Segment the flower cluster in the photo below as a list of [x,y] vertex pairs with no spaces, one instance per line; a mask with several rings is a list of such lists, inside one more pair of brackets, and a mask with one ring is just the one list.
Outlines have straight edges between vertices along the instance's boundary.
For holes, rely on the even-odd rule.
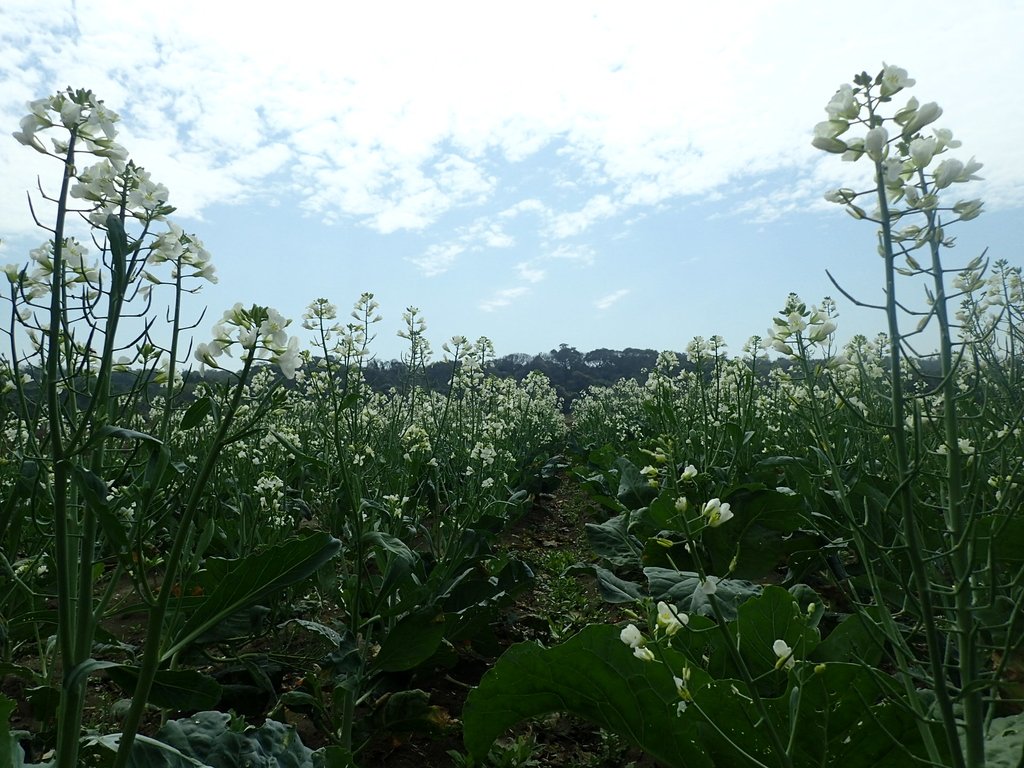
[[[812,143],[817,149],[839,154],[847,161],[856,161],[865,156],[876,166],[876,182],[881,182],[891,205],[903,200],[907,207],[900,211],[890,211],[890,218],[896,220],[912,213],[925,213],[941,210],[951,211],[959,222],[978,217],[982,208],[981,200],[962,200],[942,208],[937,192],[956,184],[978,179],[977,172],[983,166],[972,157],[967,161],[946,157],[935,163],[936,158],[961,145],[948,129],[931,128],[927,136],[924,131],[942,115],[942,109],[934,102],[922,104],[914,97],[888,118],[881,114],[882,105],[891,102],[894,95],[915,83],[904,70],[893,65],[886,65],[874,79],[864,73],[854,77],[854,83],[842,85],[825,108],[829,119],[816,124]],[[826,193],[825,200],[844,205],[855,218],[879,219],[879,212],[870,216],[854,202],[858,197],[874,193],[875,189],[858,192],[848,188],[839,188]],[[919,247],[933,238],[944,243],[941,229],[912,225],[900,231],[897,239],[914,243],[907,250]],[[866,128],[862,135],[852,137],[845,135],[854,126]]]
[[21,121],[19,131],[13,133],[15,140],[44,154],[61,156],[68,151],[68,143],[62,139],[52,139],[53,152],[48,150],[38,134],[55,126],[62,126],[74,136],[83,150],[99,157],[106,158],[119,171],[124,169],[127,159],[127,151],[113,140],[117,134],[113,124],[119,121],[119,116],[108,108],[88,90],[74,90],[70,88],[53,96],[29,102],[28,107],[30,111]]
[[255,359],[268,359],[279,366],[283,375],[289,379],[294,378],[298,367],[301,363],[297,337],[288,337],[285,329],[290,323],[274,309],[255,305],[249,309],[244,309],[240,302],[231,307],[213,327],[213,340],[208,343],[200,343],[195,352],[195,359],[200,362],[202,372],[206,366],[219,368],[218,358],[224,354],[230,355],[230,348],[237,344],[245,350],[254,351]]
[[[185,233],[182,228],[172,222],[168,222],[168,230],[155,239],[146,261],[150,264],[169,262],[173,265],[171,277],[176,280],[180,276],[202,279],[214,284],[218,282],[211,256],[200,239],[196,235]],[[143,274],[150,282],[159,283],[159,279],[147,272]],[[186,267],[192,271],[185,273]]]
[[798,357],[801,353],[801,348],[808,344],[820,344],[828,341],[836,330],[834,302],[826,296],[821,307],[808,307],[797,295],[790,293],[785,306],[778,317],[773,318],[773,327],[769,329],[767,335],[773,349],[788,357]]

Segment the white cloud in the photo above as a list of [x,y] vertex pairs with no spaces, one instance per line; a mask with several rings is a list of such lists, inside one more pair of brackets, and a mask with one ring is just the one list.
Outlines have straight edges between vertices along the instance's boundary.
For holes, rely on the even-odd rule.
[[630,289],[620,289],[600,298],[594,302],[594,306],[599,310],[603,311],[608,309],[630,293]]
[[[915,19],[914,34],[884,20],[892,12],[884,0],[866,0],[857,6],[863,17],[880,20],[869,33],[838,38],[830,31],[844,22],[828,4],[742,2],[715,6],[664,2],[644,5],[530,2],[505,6],[462,0],[439,6],[412,2],[338,6],[326,24],[321,4],[298,1],[283,13],[249,14],[241,24],[233,4],[173,2],[125,13],[115,0],[6,0],[0,13],[0,120],[13,131],[27,101],[70,83],[90,87],[125,116],[125,144],[171,191],[182,212],[197,216],[214,201],[240,202],[256,196],[297,195],[307,210],[330,222],[353,218],[382,233],[428,228],[454,209],[487,205],[506,184],[505,174],[551,145],[556,147],[551,187],[585,196],[582,208],[572,209],[572,201],[525,199],[498,215],[553,211],[545,223],[552,238],[576,237],[603,220],[677,198],[741,191],[758,174],[813,168],[818,160],[807,139],[835,87],[859,69],[893,59],[918,79],[914,92],[922,101],[937,100],[945,110],[942,122],[987,166],[982,193],[991,207],[1024,205],[1024,147],[1005,126],[1024,124],[1024,100],[1013,99],[1024,56],[1015,31],[1024,28],[1024,6],[1017,2],[986,2],[965,15],[957,4],[935,4]],[[0,192],[0,232],[25,231],[22,188],[31,184],[35,160],[25,161],[26,148],[0,140],[0,170],[8,181]],[[821,194],[808,185],[782,201],[768,199],[766,216],[782,215]],[[838,162],[829,164],[829,182],[851,172]]]
[[425,276],[433,276],[445,272],[454,265],[459,255],[466,252],[481,252],[487,249],[504,249],[515,245],[515,239],[504,230],[501,223],[483,217],[466,226],[457,229],[454,238],[446,242],[431,245],[423,256],[411,259],[413,263],[420,267]]
[[547,253],[547,258],[576,262],[584,266],[590,266],[594,264],[596,256],[595,249],[591,246],[586,244],[576,245],[562,244]]
[[546,274],[545,270],[538,268],[529,262],[522,262],[516,265],[516,270],[519,277],[526,282],[533,283],[541,282],[545,278]]
[[442,245],[431,245],[423,255],[411,259],[412,263],[419,267],[424,276],[431,277],[444,273],[452,266],[460,254],[464,252],[465,247],[457,243],[450,243]]
[[503,218],[514,218],[524,213],[545,213],[548,209],[540,200],[534,199],[525,199],[501,211],[498,215]]
[[516,299],[528,293],[529,289],[521,286],[497,291],[490,298],[480,301],[478,305],[479,309],[486,312],[492,312],[497,309],[509,306]]
[[589,229],[595,222],[612,217],[620,210],[620,206],[612,201],[608,195],[600,194],[591,198],[580,210],[556,215],[552,219],[548,229],[553,238],[562,239],[578,235]]

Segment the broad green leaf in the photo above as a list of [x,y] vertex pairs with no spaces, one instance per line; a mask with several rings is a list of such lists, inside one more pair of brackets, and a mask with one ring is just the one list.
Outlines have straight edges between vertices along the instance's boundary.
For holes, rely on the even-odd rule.
[[599,566],[582,566],[581,569],[590,570],[595,575],[599,592],[604,601],[613,604],[630,603],[639,600],[642,596],[642,589],[640,585],[620,578],[610,571]]
[[[214,679],[195,670],[157,670],[147,701],[161,708],[175,710],[200,710],[214,708],[221,699],[222,688]],[[138,680],[139,671],[137,667],[125,665],[117,665],[106,669],[106,674],[130,696],[134,694]]]
[[760,595],[741,604],[738,609],[738,617],[730,629],[736,638],[737,647],[750,673],[756,678],[763,678],[764,688],[768,691],[777,680],[773,680],[773,675],[781,678],[784,683],[786,673],[781,670],[773,672],[779,660],[772,647],[776,640],[783,640],[793,651],[793,659],[798,660],[807,659],[819,642],[817,631],[808,625],[807,620],[793,596],[780,586],[768,585]]
[[625,457],[621,457],[613,464],[618,471],[619,481],[617,492],[617,500],[628,509],[635,510],[647,505],[657,496],[658,490],[648,484],[647,480],[636,466]]
[[859,613],[846,616],[814,650],[810,656],[814,661],[833,662],[861,662],[871,666],[878,666],[883,654],[885,639],[881,632],[868,615]]
[[438,608],[434,608],[407,615],[402,619],[389,631],[381,644],[380,650],[373,662],[373,666],[379,670],[390,672],[404,671],[413,669],[431,657],[436,651],[444,636],[445,628],[444,614]]
[[775,572],[780,564],[785,564],[793,553],[806,550],[818,550],[819,536],[800,527],[810,527],[810,521],[805,517],[803,497],[780,493],[773,489],[745,486],[731,491],[724,500],[730,502],[735,518],[718,527],[705,529],[702,540],[710,553],[711,563],[708,567],[715,572],[730,571],[737,578],[758,579]]
[[545,648],[533,643],[518,643],[503,654],[468,697],[463,714],[464,738],[467,749],[474,758],[483,761],[495,739],[523,719],[559,712],[570,712],[623,736],[666,765],[681,768],[711,768],[712,764],[698,746],[696,720],[677,717],[678,696],[670,671],[664,664],[641,662],[620,639],[618,627],[593,624],[557,647]]
[[[657,567],[644,568],[644,573],[647,578],[651,597],[656,601],[663,601],[674,604],[683,613],[714,617],[714,612],[708,600],[707,594],[700,588],[701,580],[697,573]],[[760,586],[748,581],[710,577],[714,579],[716,588],[715,595],[720,610],[724,619],[728,621],[736,618],[738,605],[762,592]]]
[[[788,675],[788,687],[776,698],[762,698],[772,726],[782,743],[790,745],[789,752],[794,768],[818,768],[822,766],[841,766],[845,768],[902,768],[915,757],[923,758],[925,754],[916,721],[906,708],[886,699],[886,691],[876,677],[879,673],[859,665],[799,663]],[[695,670],[690,686],[693,697],[693,709],[699,711],[702,720],[699,730],[702,747],[717,768],[749,768],[752,758],[766,765],[775,765],[776,749],[747,685],[736,679],[709,680],[705,674],[697,675]]]
[[985,739],[986,768],[1019,768],[1024,762],[1024,712],[1012,716],[993,719]]
[[630,513],[623,513],[601,524],[587,523],[585,527],[587,537],[593,552],[613,565],[621,567],[639,565],[642,543],[629,532]]
[[157,732],[155,738],[162,746],[153,744],[151,739],[143,740],[132,750],[128,768],[190,768],[207,765],[219,768],[244,768],[248,766],[260,766],[264,768],[314,768],[313,752],[303,745],[293,727],[268,719],[260,728],[247,728],[241,731],[232,727],[231,716],[225,713],[207,711],[198,713],[188,718],[170,721]]
[[310,633],[320,637],[333,649],[340,647],[342,643],[343,639],[340,633],[325,625],[317,622],[299,619],[291,619],[281,624],[280,628],[292,626],[297,626]]
[[64,679],[63,684],[65,688],[72,688],[80,684],[90,675],[97,671],[122,666],[116,662],[89,658],[79,664],[70,670]]
[[304,580],[336,555],[342,543],[325,533],[319,532],[306,537],[291,539],[279,545],[237,560],[212,591],[205,594],[192,614],[177,632],[162,657],[165,661],[225,619],[278,590]]

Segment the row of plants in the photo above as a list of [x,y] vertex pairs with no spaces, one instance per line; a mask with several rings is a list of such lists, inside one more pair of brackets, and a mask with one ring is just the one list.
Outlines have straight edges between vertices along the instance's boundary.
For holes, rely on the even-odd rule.
[[[981,167],[946,155],[960,145],[948,130],[931,127],[942,111],[936,104],[894,100],[912,81],[900,67],[887,66],[875,77],[862,73],[837,91],[815,131],[814,146],[869,165],[871,177],[864,190],[838,189],[825,197],[877,226],[886,333],[836,346],[837,311],[831,298],[813,307],[791,294],[766,336],[751,338],[740,357],[729,358],[721,338],[694,339],[687,351],[691,369],[679,372],[676,357],[664,353],[647,380],[593,389],[573,407],[573,436],[580,455],[576,471],[607,518],[586,526],[594,560],[574,567],[594,577],[604,600],[633,612],[627,627],[594,624],[557,646],[519,645],[502,656],[467,701],[463,722],[470,753],[481,757],[497,733],[525,718],[567,709],[627,738],[668,766],[763,766],[861,765],[1020,766],[1024,760],[1024,699],[1019,683],[1024,660],[1023,391],[1021,387],[1024,302],[1020,269],[979,256],[953,266],[946,261],[956,225],[978,216],[982,202],[952,197]],[[790,362],[764,374],[768,351]],[[928,358],[919,350],[933,338],[939,351]]]
[[[371,294],[361,295],[347,321],[326,298],[313,301],[302,321],[308,348],[273,307],[234,305],[214,326],[211,340],[190,348],[189,333],[198,320],[184,316],[185,297],[217,276],[202,242],[170,221],[169,191],[133,162],[116,140],[117,116],[89,91],[68,90],[32,103],[16,139],[62,164],[59,191],[44,191],[32,210],[49,237],[26,264],[6,266],[8,309],[2,362],[0,559],[0,671],[16,696],[0,696],[0,753],[7,763],[62,766],[246,764],[251,759],[348,766],[375,730],[416,728],[439,716],[425,693],[411,685],[416,669],[449,665],[458,647],[491,644],[496,614],[532,582],[530,567],[494,548],[494,537],[521,513],[565,435],[560,403],[542,376],[505,381],[484,373],[494,353],[489,341],[454,338],[442,347],[451,375],[442,392],[423,386],[431,352],[420,313],[406,312],[407,380],[389,392],[373,392],[364,377],[379,309]],[[113,684],[120,691],[113,723],[82,721],[90,699]],[[313,752],[280,722],[300,712],[325,735],[326,746]],[[20,707],[45,727],[25,741],[9,733],[9,717]],[[258,729],[217,709],[272,715]],[[41,224],[45,204],[52,206],[52,225]]]
[[[979,256],[953,268],[944,261],[951,227],[979,215],[981,201],[949,199],[981,166],[947,156],[960,143],[934,124],[940,107],[893,98],[914,83],[903,69],[890,66],[839,88],[815,132],[814,146],[872,166],[871,184],[826,195],[879,229],[886,334],[836,347],[837,305],[829,298],[811,307],[792,294],[768,332],[731,358],[721,338],[693,340],[685,369],[667,352],[646,379],[592,390],[573,406],[570,435],[549,382],[534,374],[519,383],[488,374],[492,345],[456,337],[442,347],[451,374],[441,390],[424,386],[432,354],[420,312],[405,312],[405,381],[388,392],[373,392],[366,375],[379,307],[364,293],[345,320],[326,298],[312,302],[302,320],[305,343],[274,308],[234,305],[193,350],[183,298],[217,276],[201,240],[173,225],[167,192],[115,142],[117,117],[88,91],[67,91],[33,103],[15,138],[63,164],[59,191],[42,195],[54,210],[47,240],[25,265],[9,265],[0,480],[0,673],[19,682],[16,696],[0,695],[0,757],[14,765],[356,765],[376,732],[439,728],[447,715],[417,682],[466,654],[493,655],[498,621],[534,579],[527,562],[495,543],[555,474],[567,437],[579,454],[575,473],[603,514],[585,527],[594,560],[571,565],[565,575],[593,579],[602,598],[631,617],[621,624],[594,623],[548,648],[533,641],[510,647],[470,693],[462,715],[467,765],[486,764],[496,738],[524,718],[572,711],[627,740],[668,765],[1018,765],[1022,751],[1021,692],[1024,523],[1020,517],[1024,414],[1019,353],[1024,302],[1020,270]],[[84,718],[91,696],[113,685],[122,697],[111,723]],[[53,727],[23,738],[7,725],[19,706]],[[326,743],[314,751],[288,725],[298,714],[312,722]],[[922,337],[938,340],[933,360],[919,353]],[[789,365],[764,366],[769,351]],[[924,287],[920,309],[906,296]]]

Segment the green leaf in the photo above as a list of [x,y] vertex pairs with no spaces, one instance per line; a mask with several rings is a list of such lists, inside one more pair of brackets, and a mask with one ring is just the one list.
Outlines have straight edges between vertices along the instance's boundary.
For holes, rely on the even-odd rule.
[[640,474],[640,470],[630,461],[624,457],[620,457],[613,466],[618,470],[619,482],[617,493],[617,500],[630,510],[640,509],[650,503],[658,495],[658,489],[649,485],[646,478]]
[[993,719],[985,739],[986,768],[1019,768],[1024,762],[1024,712],[1012,716]]
[[134,430],[110,425],[104,425],[95,431],[89,443],[94,443],[109,438],[140,440],[151,444],[162,445],[162,441],[152,435]]
[[311,634],[319,636],[327,645],[332,650],[337,649],[342,645],[343,639],[340,633],[325,625],[317,622],[299,619],[291,619],[281,624],[280,628],[294,625],[300,627]]
[[864,609],[864,613],[852,614],[843,619],[815,649],[809,658],[821,662],[861,662],[870,666],[877,666],[882,660],[885,638],[870,616],[871,609]]
[[[644,569],[652,599],[673,604],[682,612],[710,617],[714,617],[714,612],[704,591],[700,589],[701,578],[696,573],[657,567],[649,567]],[[726,621],[736,619],[738,606],[743,602],[761,593],[761,586],[748,581],[716,578],[716,589],[715,596],[723,617]]]
[[[781,587],[770,585],[764,588],[762,594],[743,603],[738,609],[738,618],[730,628],[736,636],[738,648],[751,674],[756,678],[768,674],[764,679],[765,688],[770,688],[773,681],[771,674],[779,659],[772,648],[775,640],[782,640],[793,649],[793,658],[799,660],[808,658],[819,642],[817,631],[807,625],[807,620],[793,596]],[[777,674],[784,677],[786,673],[780,669]]]
[[738,578],[759,579],[776,571],[780,564],[785,564],[791,555],[799,551],[818,550],[820,546],[817,534],[801,530],[801,526],[811,526],[804,514],[804,499],[797,495],[791,495],[760,487],[743,486],[730,492],[724,500],[730,503],[735,516],[731,521],[718,527],[706,529],[703,534],[703,541],[711,557],[710,569],[715,572],[730,572]]
[[[158,670],[146,702],[165,709],[186,711],[208,709],[215,707],[221,699],[222,688],[214,679],[195,670]],[[134,666],[122,665],[107,668],[106,672],[109,677],[130,696],[134,695],[138,680],[139,670]]]
[[[230,715],[218,712],[199,712],[191,717],[167,722],[156,734],[157,745],[150,739],[141,740],[133,750],[128,764],[129,768],[192,768],[196,766],[214,766],[218,768],[243,768],[247,766],[260,766],[264,768],[314,768],[313,752],[303,745],[293,727],[269,719],[259,728],[250,727],[240,730],[234,727]],[[322,762],[318,765],[332,765]]]
[[75,486],[80,492],[89,510],[96,515],[104,534],[119,553],[127,552],[129,547],[127,535],[121,522],[114,513],[110,510],[108,502],[108,489],[106,483],[96,474],[90,470],[74,464],[71,468],[71,474]]
[[679,699],[670,670],[661,664],[641,662],[619,638],[619,630],[613,626],[591,625],[559,646],[547,649],[533,643],[520,643],[507,650],[470,693],[463,712],[464,739],[467,750],[475,759],[483,761],[495,739],[521,720],[557,712],[571,712],[620,735],[672,768],[712,768],[712,764],[698,745],[696,720],[677,717],[676,707]]
[[594,565],[578,565],[570,567],[567,573],[583,573],[595,576],[599,594],[605,602],[613,604],[631,603],[640,599],[643,593],[641,585],[620,578],[607,569]]
[[375,669],[390,672],[412,670],[434,655],[443,638],[445,630],[445,621],[443,612],[437,607],[404,616],[388,633],[373,663]]
[[594,553],[613,565],[621,567],[639,565],[642,546],[641,542],[628,532],[630,513],[623,513],[601,524],[587,523],[585,529],[590,546]]
[[83,679],[97,671],[122,666],[116,662],[100,660],[89,658],[79,664],[68,672],[63,682],[63,686],[67,689],[73,688],[81,683]]
[[228,617],[283,588],[302,581],[335,556],[341,548],[341,542],[325,533],[319,532],[306,537],[291,539],[279,545],[232,562],[227,572],[212,591],[205,594],[192,614],[175,634],[169,648],[164,651],[162,659],[168,659]]
[[181,431],[188,431],[200,425],[211,411],[213,403],[212,399],[208,395],[197,399],[191,404],[182,416],[179,426]]

